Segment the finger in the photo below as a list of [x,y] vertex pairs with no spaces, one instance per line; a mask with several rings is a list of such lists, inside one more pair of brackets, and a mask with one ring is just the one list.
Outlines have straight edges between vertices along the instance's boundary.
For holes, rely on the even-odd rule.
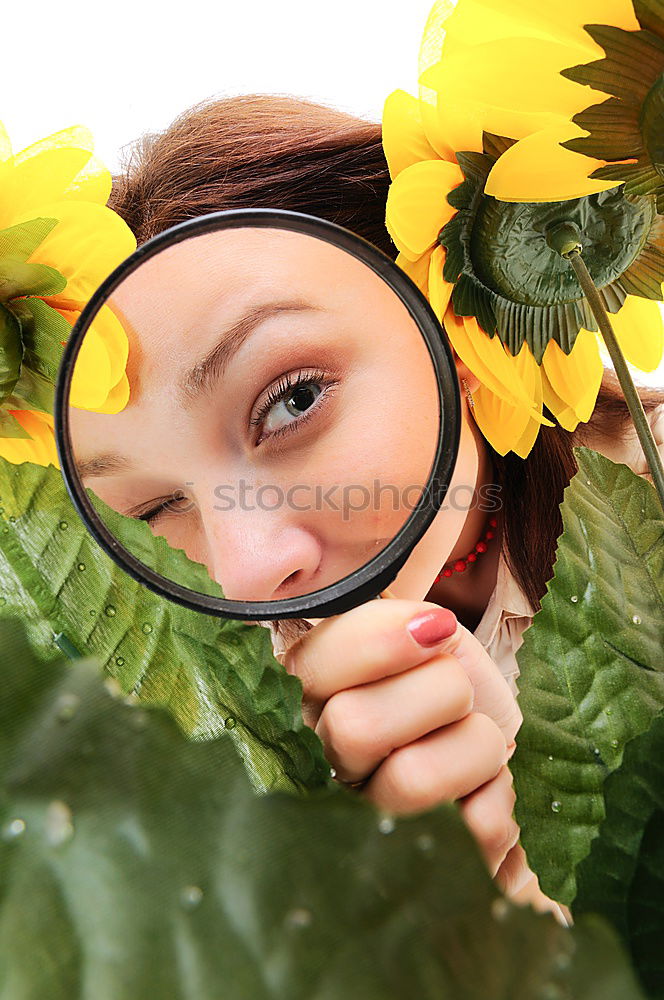
[[528,895],[540,892],[536,877],[529,867],[525,853],[520,843],[515,843],[506,855],[495,874],[495,881],[505,895],[513,896],[522,891],[531,880],[535,880],[535,884],[531,888]]
[[343,689],[404,671],[439,654],[452,654],[457,658],[468,674],[475,690],[474,709],[493,718],[502,730],[508,747],[512,752],[522,716],[509,685],[492,659],[473,634],[458,622],[451,635],[430,648],[420,646],[406,627],[413,618],[426,611],[446,611],[433,603],[392,599],[370,601],[338,616],[325,620],[296,641],[284,657],[284,666],[302,680],[305,699],[313,716],[332,694]]
[[404,814],[426,810],[444,801],[453,801],[466,795],[496,776],[505,762],[506,752],[504,737],[495,723],[485,715],[473,712],[462,719],[395,750],[384,760],[362,791],[363,795],[381,808],[396,813]]
[[512,784],[512,776],[507,766],[503,766],[494,778],[461,800],[459,804],[464,820],[475,837],[481,849],[492,877],[496,874],[509,852],[518,841],[520,832],[517,824],[512,815],[515,801],[515,795]]
[[315,729],[323,744],[326,757],[342,780],[352,782],[360,780],[372,773],[393,750],[412,742],[424,735],[463,718],[473,709],[473,688],[467,674],[453,656],[438,657],[402,673],[367,684],[343,690],[335,694],[326,702]]
[[469,630],[459,623],[454,633],[437,647],[439,652],[454,655],[467,672],[475,690],[474,710],[487,715],[496,722],[503,733],[511,757],[516,745],[516,736],[522,721],[522,714],[507,681],[493,660],[478,640]]
[[423,614],[435,613],[447,626],[447,635],[457,624],[453,613],[430,602],[399,600],[371,600],[337,616],[326,619],[295,641],[283,656],[283,664],[289,672],[298,676],[302,683],[305,695],[311,701],[325,701],[335,692],[395,674],[426,661],[436,652],[436,647],[423,647],[413,637],[406,627],[413,619]]

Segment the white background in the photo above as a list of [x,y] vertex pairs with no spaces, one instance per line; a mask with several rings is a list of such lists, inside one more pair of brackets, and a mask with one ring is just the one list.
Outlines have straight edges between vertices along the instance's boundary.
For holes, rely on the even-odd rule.
[[[14,0],[3,14],[1,118],[16,150],[54,131],[75,124],[85,124],[95,135],[97,151],[112,171],[120,168],[122,148],[145,132],[163,129],[182,111],[205,98],[246,93],[281,93],[306,97],[380,122],[385,96],[398,87],[416,93],[418,45],[432,0],[214,0],[182,0],[178,3],[135,0],[38,0],[19,4]],[[638,381],[664,387],[664,363],[655,374],[633,373]]]

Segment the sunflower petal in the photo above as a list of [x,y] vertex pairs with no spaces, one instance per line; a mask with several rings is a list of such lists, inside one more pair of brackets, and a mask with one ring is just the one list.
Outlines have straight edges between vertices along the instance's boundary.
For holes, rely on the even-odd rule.
[[604,366],[600,356],[596,333],[581,329],[578,334],[573,348],[568,356],[554,340],[548,343],[543,356],[542,365],[547,375],[551,387],[561,401],[573,410],[580,421],[585,422],[589,420],[594,408],[604,372]]
[[30,439],[0,438],[0,457],[14,464],[29,462],[43,466],[52,465],[59,467],[53,427],[54,423],[53,418],[50,414],[28,410],[9,410],[11,414],[30,435]]
[[428,278],[429,298],[430,303],[438,319],[442,324],[448,308],[453,290],[453,285],[443,279],[443,270],[446,254],[444,247],[439,245],[434,248],[430,256],[429,274]]
[[17,156],[12,164],[3,170],[0,188],[0,212],[4,227],[44,214],[39,207],[45,203],[53,203],[62,199],[66,190],[75,178],[85,167],[92,153],[83,149],[62,147],[63,148],[45,149],[38,154],[22,160]]
[[549,424],[551,423],[537,410],[532,394],[529,396],[521,378],[516,359],[508,355],[498,335],[491,338],[479,328],[473,317],[457,317],[451,304],[445,315],[444,325],[451,343],[460,358],[485,386],[493,393],[512,405],[524,407],[527,412],[540,423]]
[[[30,260],[53,267],[67,279],[67,285],[62,297],[75,302],[85,302],[109,273],[127,257],[136,247],[136,240],[126,223],[115,212],[104,206],[81,201],[62,201],[40,206],[40,216],[59,219],[58,224],[45,239],[32,256]],[[16,222],[27,221],[20,217]]]
[[580,85],[560,75],[561,69],[588,61],[589,50],[576,46],[566,46],[557,42],[523,36],[502,39],[464,48],[456,54],[445,52],[440,62],[425,72],[421,79],[423,85],[436,91],[442,100],[452,107],[477,106],[483,108],[484,130],[517,139],[525,137],[533,131],[549,127],[556,119],[566,121],[589,105],[606,99],[606,94]]
[[[519,353],[514,360],[524,383],[528,394],[532,398],[537,412],[541,414],[543,401],[542,376],[541,370],[530,350],[528,344],[524,342]],[[511,450],[520,457],[525,459],[532,449],[537,438],[541,424],[540,420],[529,415],[526,424],[520,437],[514,441]],[[554,426],[553,422],[544,417],[542,423],[549,426]]]
[[485,193],[503,201],[520,202],[547,202],[574,199],[619,186],[621,181],[603,181],[589,178],[589,174],[606,162],[563,148],[560,143],[588,133],[570,121],[559,121],[554,125],[521,139],[502,154],[489,174],[485,188]]
[[656,301],[629,294],[621,309],[609,317],[620,347],[627,361],[643,372],[651,372],[656,370],[662,361],[664,342],[664,327],[661,304]]
[[565,429],[569,431],[574,431],[580,421],[573,408],[564,403],[552,388],[545,370],[542,368],[542,381],[543,403],[554,415],[559,424]]
[[129,346],[127,335],[124,328],[118,318],[108,306],[103,306],[94,318],[93,329],[103,342],[108,355],[110,367],[109,384],[114,385],[125,372],[128,358]]
[[[419,54],[418,73],[420,77],[432,66],[440,60],[448,22],[455,9],[455,0],[436,0],[429,13],[422,37]],[[419,89],[420,103],[420,117],[428,139],[440,158],[454,162],[454,151],[449,142],[445,133],[441,131],[437,105],[437,95],[435,91],[421,85]]]
[[103,404],[95,408],[95,412],[111,414],[116,414],[125,408],[130,398],[130,386],[126,374],[123,374],[117,384],[112,388]]
[[7,132],[2,122],[0,122],[0,164],[13,159],[12,146]]
[[401,252],[397,257],[395,262],[397,266],[405,272],[417,286],[424,295],[428,297],[429,262],[430,254],[426,253],[413,262]]
[[382,128],[383,146],[392,180],[405,168],[423,160],[436,160],[437,154],[428,141],[422,123],[420,113],[420,102],[414,97],[402,90],[396,90],[386,98],[382,119]]
[[457,213],[447,200],[448,193],[464,180],[463,173],[457,164],[438,160],[429,160],[417,163],[403,170],[391,184],[388,194],[386,212],[386,224],[390,235],[401,252],[413,261],[430,249],[435,242],[442,227]]
[[111,363],[110,356],[103,338],[95,328],[91,327],[87,332],[76,359],[71,384],[69,401],[70,405],[83,409],[95,410],[105,402],[111,389],[115,383],[111,377]]
[[541,426],[539,422],[530,417],[524,431],[520,438],[514,442],[511,450],[520,457],[524,459],[528,457],[537,439],[539,432]]
[[589,58],[600,58],[604,53],[592,42],[583,25],[600,23],[616,25],[627,30],[639,30],[640,26],[635,15],[631,0],[563,0],[555,4],[544,4],[539,0],[510,0],[509,6],[502,0],[463,0],[445,23],[445,51],[454,50],[464,44],[469,46],[494,40],[500,40],[525,34],[569,45],[577,45],[589,49]]
[[482,384],[473,392],[474,406],[474,417],[484,437],[499,454],[504,455],[519,442],[531,422],[539,427],[539,423],[531,419],[524,407],[509,403],[492,392]]

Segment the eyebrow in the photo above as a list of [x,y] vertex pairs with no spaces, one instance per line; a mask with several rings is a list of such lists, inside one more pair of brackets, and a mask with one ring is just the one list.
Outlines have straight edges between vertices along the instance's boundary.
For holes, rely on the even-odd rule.
[[[178,382],[177,390],[183,402],[191,402],[210,389],[215,380],[223,375],[231,360],[243,344],[259,325],[274,316],[286,313],[300,313],[306,311],[321,311],[321,308],[303,300],[292,300],[281,302],[263,304],[248,311],[223,333],[216,345],[201,359],[192,366]],[[76,463],[77,474],[82,478],[100,477],[136,467],[134,463],[122,454],[114,452],[97,455]]]
[[192,402],[210,389],[214,382],[224,374],[231,360],[243,344],[259,325],[271,318],[286,313],[299,313],[307,311],[321,311],[321,308],[301,299],[260,305],[247,312],[225,331],[216,345],[201,359],[188,370],[178,383],[178,391],[183,402]]
[[92,458],[75,463],[77,472],[81,478],[86,477],[98,477],[114,473],[134,466],[134,463],[129,460],[126,456],[116,453],[106,453],[94,456]]

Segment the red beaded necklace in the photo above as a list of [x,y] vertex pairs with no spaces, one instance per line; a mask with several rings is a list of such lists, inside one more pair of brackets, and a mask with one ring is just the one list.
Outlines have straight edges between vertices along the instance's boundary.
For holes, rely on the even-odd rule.
[[443,577],[448,578],[452,576],[454,572],[460,573],[466,571],[468,564],[476,562],[478,555],[487,551],[488,543],[494,536],[497,523],[496,516],[489,519],[489,527],[470,553],[464,558],[445,565],[434,581],[434,584],[439,582]]

